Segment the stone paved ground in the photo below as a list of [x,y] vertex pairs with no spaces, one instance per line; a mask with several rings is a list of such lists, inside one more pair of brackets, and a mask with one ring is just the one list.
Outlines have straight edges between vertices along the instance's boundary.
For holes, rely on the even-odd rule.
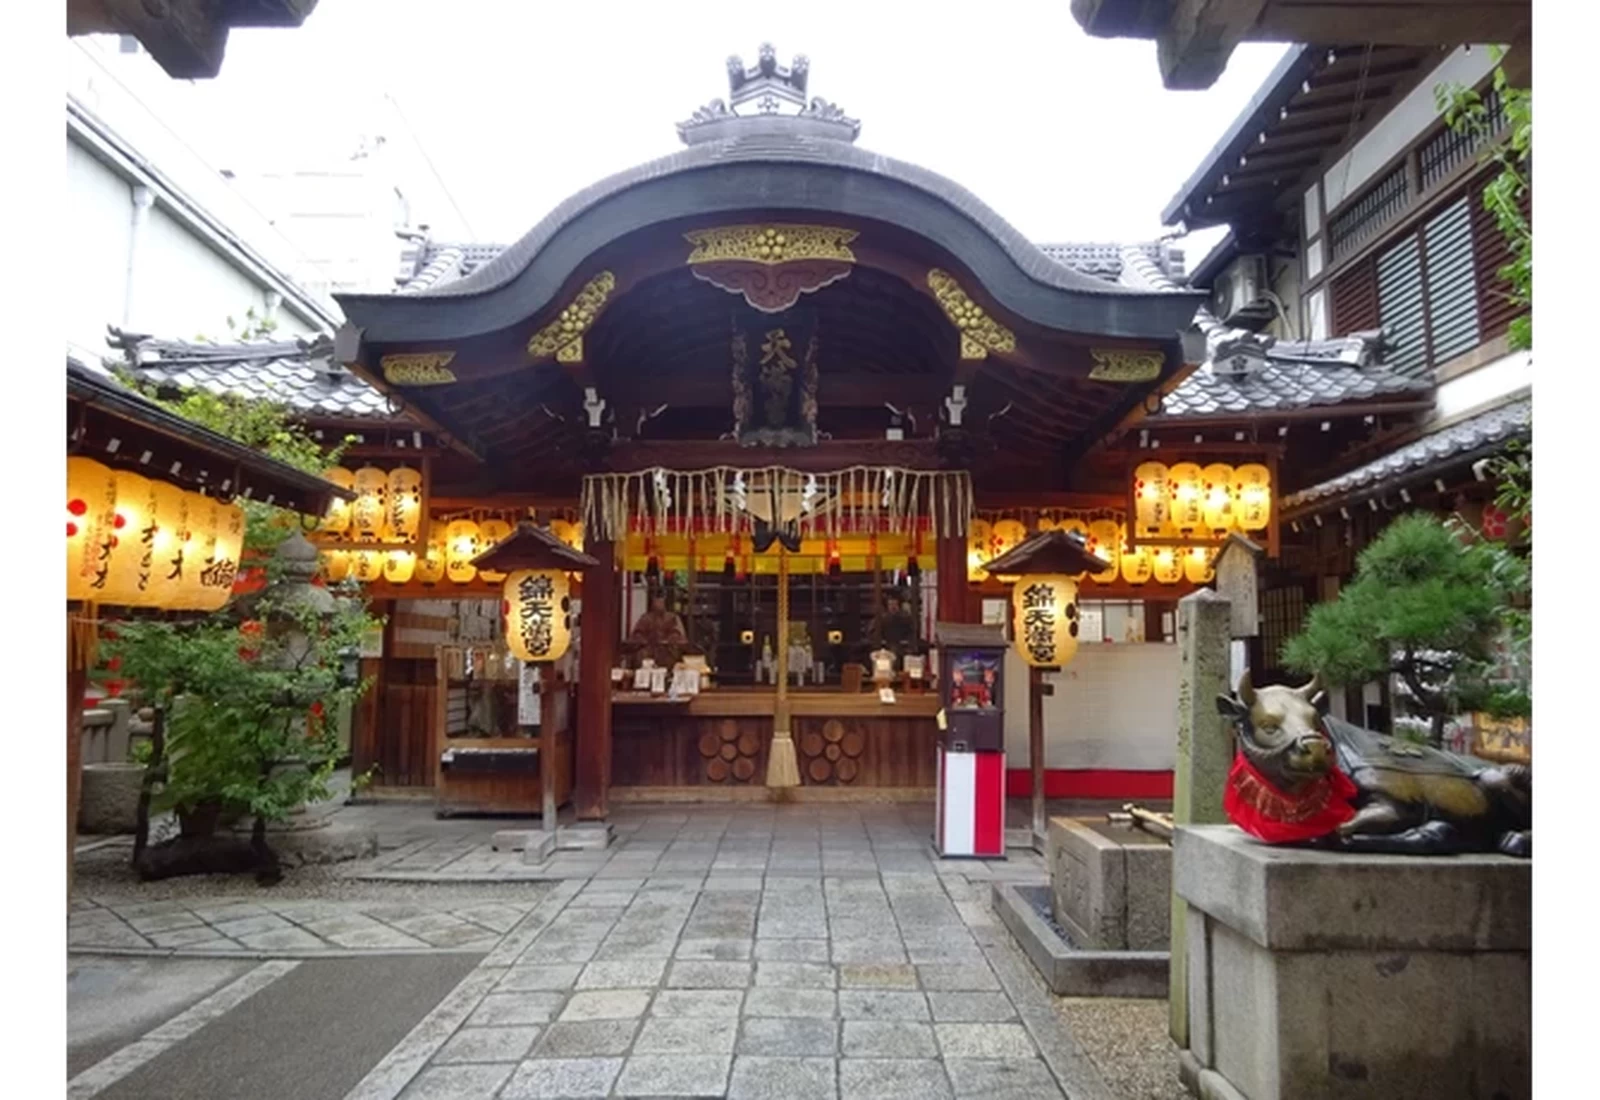
[[563,854],[543,883],[504,887],[494,899],[444,898],[444,880],[492,875],[487,836],[505,823],[461,820],[422,827],[413,808],[375,806],[340,811],[377,820],[390,813],[418,825],[410,837],[386,833],[385,852],[357,873],[411,874],[420,883],[413,900],[283,899],[255,890],[247,900],[184,897],[153,903],[92,895],[76,904],[68,928],[76,951],[139,941],[184,954],[246,951],[314,958],[319,951],[474,951],[482,954],[474,968],[348,1094],[346,1100],[640,1096],[935,1098],[1114,1098],[1048,992],[989,907],[990,885],[998,877],[1043,881],[1040,857],[1021,849],[1000,863],[936,860],[930,846],[931,806],[790,805],[622,807],[613,816],[617,840],[608,852]]

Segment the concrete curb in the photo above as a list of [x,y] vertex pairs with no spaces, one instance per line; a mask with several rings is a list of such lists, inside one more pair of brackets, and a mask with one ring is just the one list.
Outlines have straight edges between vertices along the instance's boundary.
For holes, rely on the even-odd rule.
[[[1170,987],[1170,957],[1168,952],[1113,951],[1078,950],[1067,946],[1037,912],[1022,891],[1026,885],[1008,882],[992,884],[993,907],[1014,939],[1035,966],[1052,992],[1060,996],[1089,997],[1101,996],[1165,999]],[[1046,886],[1031,888],[1048,891]]]

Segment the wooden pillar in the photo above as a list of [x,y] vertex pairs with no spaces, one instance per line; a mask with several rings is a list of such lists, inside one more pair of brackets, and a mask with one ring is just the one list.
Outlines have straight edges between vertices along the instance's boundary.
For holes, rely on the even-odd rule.
[[599,562],[584,573],[581,621],[579,687],[574,804],[578,820],[603,820],[607,817],[612,747],[611,670],[615,662],[620,632],[621,577],[617,566],[617,546],[611,541],[586,542],[585,551]]
[[81,785],[82,727],[84,696],[88,681],[88,669],[80,646],[75,645],[73,616],[68,612],[68,659],[66,727],[67,739],[68,832],[67,843],[67,872],[68,898],[70,903],[73,886],[73,869]]
[[1045,672],[1059,670],[1040,667],[1029,667],[1029,750],[1032,842],[1037,851],[1044,852],[1048,833],[1045,798],[1045,757],[1043,699],[1053,695],[1053,686],[1045,681]]
[[558,734],[557,725],[562,716],[556,698],[556,691],[565,689],[558,682],[553,662],[544,662],[539,666],[540,688],[540,718],[539,761],[542,798],[541,814],[543,831],[553,836],[557,828],[558,803],[556,792],[557,776],[555,762]]
[[980,620],[979,608],[971,596],[967,574],[967,541],[961,536],[941,535],[936,539],[935,564],[937,576],[938,617],[941,621],[955,623],[976,623]]

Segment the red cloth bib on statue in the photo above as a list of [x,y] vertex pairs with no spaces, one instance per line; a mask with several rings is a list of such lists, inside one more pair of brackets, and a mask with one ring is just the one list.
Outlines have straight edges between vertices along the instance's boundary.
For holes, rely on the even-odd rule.
[[1334,764],[1326,775],[1312,782],[1292,796],[1276,788],[1251,765],[1243,753],[1236,753],[1224,795],[1224,808],[1228,819],[1252,836],[1271,844],[1292,843],[1327,836],[1356,814],[1351,801],[1358,793],[1358,787]]

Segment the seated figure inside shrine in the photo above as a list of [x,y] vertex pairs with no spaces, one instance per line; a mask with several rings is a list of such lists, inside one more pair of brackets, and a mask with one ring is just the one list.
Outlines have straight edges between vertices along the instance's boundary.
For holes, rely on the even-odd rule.
[[910,612],[904,606],[899,595],[890,595],[886,597],[885,608],[875,620],[871,630],[871,640],[874,646],[894,652],[897,658],[902,658],[917,647],[918,639],[917,625]]
[[628,644],[640,660],[649,659],[658,667],[673,668],[689,647],[689,640],[682,619],[667,609],[664,595],[658,590],[650,593],[649,608],[638,620],[629,636]]

